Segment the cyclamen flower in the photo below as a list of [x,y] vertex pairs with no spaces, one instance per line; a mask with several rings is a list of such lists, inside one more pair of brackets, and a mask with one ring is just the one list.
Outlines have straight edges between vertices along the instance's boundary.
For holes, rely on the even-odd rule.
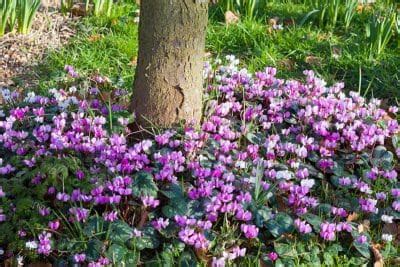
[[116,211],[110,211],[112,212],[107,212],[103,214],[103,217],[105,221],[113,222],[113,221],[117,220],[118,216],[118,212]]
[[376,213],[378,212],[378,208],[376,207],[377,201],[378,200],[372,199],[361,199],[363,198],[359,199],[359,203],[361,207],[362,210],[366,212],[372,213]]
[[396,211],[400,211],[400,200],[396,201],[395,200],[392,204],[392,208]]
[[267,257],[272,261],[273,261],[273,262],[277,260],[279,256],[278,255],[276,252],[272,252],[268,253]]
[[159,231],[161,231],[161,230],[166,228],[169,224],[169,219],[159,218],[156,220],[152,221],[152,226]]
[[368,240],[368,239],[365,235],[361,235],[357,237],[356,242],[360,244],[363,244],[367,242]]
[[86,254],[82,253],[80,254],[75,254],[73,257],[75,262],[77,263],[81,263],[85,261],[86,259]]
[[33,250],[33,249],[37,249],[38,247],[38,245],[36,241],[29,241],[25,243],[26,248]]
[[54,231],[58,229],[60,225],[60,224],[59,220],[54,220],[56,221],[50,221],[48,224],[49,228]]
[[77,222],[86,221],[86,220],[89,215],[89,211],[88,209],[75,207],[76,208],[70,208],[69,211],[73,216],[73,217]]
[[39,235],[38,253],[46,256],[50,255],[51,251],[51,243],[50,239],[51,237],[51,233],[43,232]]
[[246,224],[242,224],[241,227],[241,231],[244,233],[245,237],[250,239],[255,238],[258,236],[259,229],[254,225]]
[[158,205],[159,207],[160,201],[156,199],[152,196],[143,196],[141,199],[143,203],[144,206],[147,207],[156,208]]
[[320,235],[324,240],[331,241],[335,239],[335,237],[336,225],[332,223],[326,222],[325,222],[320,225]]
[[390,242],[393,240],[393,235],[389,234],[382,234],[382,237],[381,237],[383,241]]
[[299,219],[296,219],[294,222],[295,227],[296,227],[301,234],[307,234],[313,231],[310,224],[306,223],[306,221],[303,221]]
[[343,222],[341,222],[337,224],[336,227],[336,231],[338,232],[345,231],[350,232],[352,231],[352,227],[349,223]]

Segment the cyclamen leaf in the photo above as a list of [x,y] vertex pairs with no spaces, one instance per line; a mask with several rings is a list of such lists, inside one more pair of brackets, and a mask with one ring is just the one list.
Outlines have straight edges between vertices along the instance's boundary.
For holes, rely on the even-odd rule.
[[133,230],[129,225],[122,221],[116,221],[111,224],[110,237],[111,241],[114,241],[112,242],[123,244],[132,237],[133,233]]
[[127,248],[126,248],[123,246],[116,244],[112,244],[109,248],[106,253],[107,258],[111,260],[114,263],[119,263],[124,260],[125,256],[128,252]]
[[153,176],[151,173],[145,172],[139,172],[134,176],[134,180],[132,186],[132,193],[133,195],[138,197],[143,196],[157,196],[158,188],[155,182],[154,181]]
[[285,233],[292,232],[294,229],[293,220],[288,214],[282,213],[278,213],[275,217],[274,219],[270,220],[265,224],[267,224],[267,228],[271,233],[274,237],[278,237]]

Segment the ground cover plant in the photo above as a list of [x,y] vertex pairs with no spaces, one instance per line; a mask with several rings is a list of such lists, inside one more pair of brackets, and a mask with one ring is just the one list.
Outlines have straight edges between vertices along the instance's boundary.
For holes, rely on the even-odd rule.
[[395,265],[399,255],[397,222],[400,218],[400,185],[397,177],[399,149],[397,107],[382,110],[378,99],[367,100],[354,91],[345,95],[342,83],[329,86],[312,71],[304,71],[304,82],[278,79],[276,68],[267,68],[254,74],[244,69],[238,69],[238,60],[230,55],[225,63],[206,64],[204,74],[206,86],[205,117],[200,130],[187,123],[180,128],[149,131],[149,139],[133,142],[128,140],[132,134],[127,126],[132,119],[125,110],[126,91],[113,86],[108,78],[97,75],[87,78],[80,76],[72,66],[66,66],[62,88],[51,90],[48,96],[2,90],[3,105],[0,120],[1,163],[0,198],[0,222],[2,258],[17,257],[20,262],[48,261],[60,266],[66,262],[99,266],[115,263],[159,265],[167,264],[223,266],[233,264],[291,266],[311,265],[351,266],[384,261],[390,265]]

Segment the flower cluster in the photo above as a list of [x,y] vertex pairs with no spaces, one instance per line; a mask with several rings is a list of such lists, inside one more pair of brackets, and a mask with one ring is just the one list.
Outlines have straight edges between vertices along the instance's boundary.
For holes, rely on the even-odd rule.
[[[99,77],[91,79],[92,84],[78,92],[75,85],[67,89],[51,90],[49,96],[41,96],[30,93],[25,97],[10,91],[2,90],[5,107],[0,120],[0,224],[27,233],[23,236],[30,248],[45,256],[61,251],[65,242],[76,242],[70,257],[77,263],[86,263],[90,266],[102,266],[129,256],[128,250],[116,258],[114,251],[129,242],[131,251],[154,248],[163,242],[172,246],[183,244],[185,250],[194,250],[198,258],[212,262],[216,267],[249,255],[262,255],[263,259],[274,262],[279,259],[278,244],[272,244],[270,240],[281,236],[289,240],[295,228],[299,237],[305,235],[321,242],[353,242],[356,248],[372,241],[367,232],[356,233],[357,225],[361,223],[354,214],[378,224],[391,223],[400,218],[400,189],[396,171],[397,157],[400,153],[397,142],[387,146],[388,139],[396,140],[399,129],[394,106],[387,111],[380,107],[381,101],[374,99],[368,100],[353,92],[346,94],[341,83],[329,86],[311,71],[305,71],[305,82],[278,79],[276,69],[268,68],[253,75],[244,69],[239,70],[235,57],[229,57],[227,66],[205,66],[204,75],[207,83],[204,121],[199,129],[189,124],[180,129],[172,129],[154,134],[154,138],[131,142],[123,105],[124,95],[120,89],[102,95],[103,86],[110,90],[109,80]],[[26,213],[26,202],[16,201],[22,196],[37,206],[39,216]],[[81,78],[71,66],[66,66],[69,81]],[[382,236],[375,242],[389,242],[394,239],[386,233],[378,232]],[[83,247],[77,237],[85,236],[91,246]],[[34,221],[35,230],[17,221]],[[101,246],[94,252],[88,250],[95,245]],[[110,238],[100,243],[99,238]],[[371,220],[377,216],[382,220]]]

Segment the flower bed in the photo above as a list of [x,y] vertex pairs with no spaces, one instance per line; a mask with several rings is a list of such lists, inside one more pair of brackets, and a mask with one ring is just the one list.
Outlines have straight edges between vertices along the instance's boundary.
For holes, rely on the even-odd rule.
[[154,137],[134,143],[129,142],[129,113],[125,109],[129,97],[124,90],[117,89],[105,78],[96,76],[86,81],[68,66],[63,90],[50,90],[51,96],[40,96],[30,93],[25,96],[3,90],[4,105],[0,115],[0,206],[0,246],[4,249],[3,259],[19,255],[26,257],[26,261],[48,260],[57,265],[67,261],[96,266],[125,262],[132,265],[142,263],[170,263],[193,264],[201,262],[219,266],[235,262],[239,264],[271,264],[282,265],[316,264],[334,265],[343,262],[358,265],[382,257],[389,261],[399,255],[397,232],[388,231],[400,217],[400,187],[397,177],[398,132],[399,128],[396,118],[397,107],[382,110],[379,99],[366,100],[354,91],[347,96],[343,91],[343,84],[328,86],[311,71],[305,71],[305,81],[286,81],[276,78],[276,69],[268,68],[253,75],[237,68],[237,59],[228,56],[227,65],[207,64],[204,71],[206,84],[205,119],[198,131],[189,124],[181,128],[154,131]]

